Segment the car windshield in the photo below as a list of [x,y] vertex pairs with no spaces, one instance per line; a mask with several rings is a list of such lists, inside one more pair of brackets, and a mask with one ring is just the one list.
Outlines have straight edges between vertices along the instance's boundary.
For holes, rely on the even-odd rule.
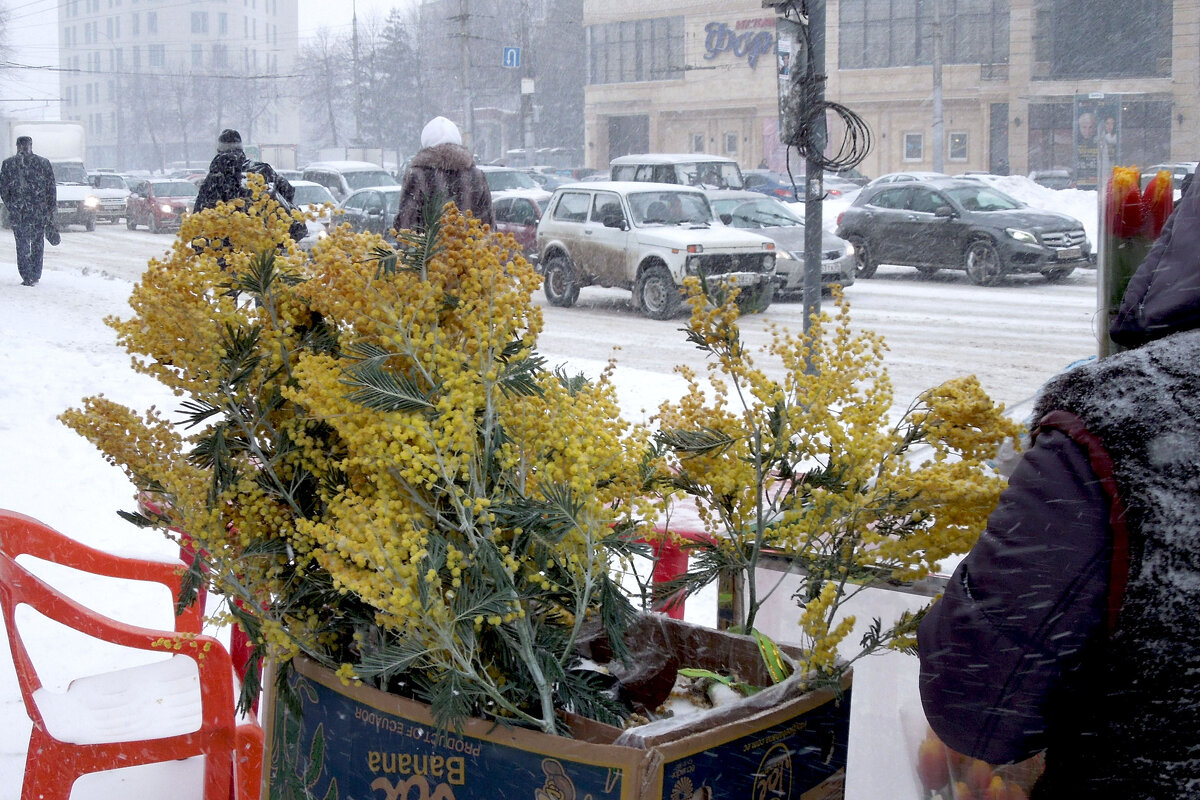
[[153,194],[158,197],[195,197],[198,193],[198,189],[195,184],[188,181],[166,181],[162,182],[152,182]]
[[332,204],[336,202],[327,188],[321,185],[314,185],[310,186],[296,186],[293,202],[296,206],[317,205],[328,203]]
[[81,164],[71,164],[57,163],[51,165],[55,178],[56,183],[65,184],[69,183],[80,184],[87,184],[89,183],[86,171]]
[[714,188],[741,189],[743,185],[741,173],[736,163],[718,162],[704,162],[679,164],[675,166],[677,182],[684,185],[703,186]]
[[993,188],[985,186],[969,187],[964,186],[945,190],[945,194],[965,209],[969,211],[1004,211],[1022,208],[1023,204],[1011,197]]
[[754,200],[728,199],[713,201],[713,208],[719,216],[730,215],[731,219],[729,223],[732,227],[750,228],[802,226],[803,222],[793,211],[783,204],[768,198]]
[[485,172],[485,178],[491,192],[522,189],[537,189],[542,188],[533,177],[526,173],[514,170],[512,171],[491,171]]
[[357,171],[344,173],[345,180],[352,190],[375,186],[385,186],[396,185],[397,181],[388,173],[382,170],[373,170]]
[[711,208],[705,196],[697,192],[652,191],[629,194],[629,201],[635,225],[641,226],[656,225],[674,225],[683,224],[708,226],[713,218]]

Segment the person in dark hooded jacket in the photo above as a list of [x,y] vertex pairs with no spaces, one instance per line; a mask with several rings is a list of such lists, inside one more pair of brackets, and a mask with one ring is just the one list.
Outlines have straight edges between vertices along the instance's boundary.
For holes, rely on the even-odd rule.
[[1200,796],[1200,641],[1200,275],[1200,191],[1191,186],[1127,288],[1109,334],[1127,351],[1072,369],[1048,383],[1036,403],[1033,443],[1016,467],[984,534],[954,573],[943,596],[920,624],[921,700],[932,728],[950,748],[995,764],[1022,760],[1044,749],[1046,767],[1031,797],[1166,800]]
[[[194,214],[215,206],[220,202],[229,202],[239,198],[251,198],[245,183],[247,173],[253,172],[261,175],[274,199],[290,214],[295,190],[286,179],[278,175],[268,163],[250,160],[244,153],[240,133],[232,129],[226,129],[218,136],[217,153],[210,163],[209,170],[200,186],[193,210]],[[303,238],[308,228],[302,221],[292,221],[291,237],[297,240]]]
[[58,243],[55,217],[56,211],[56,184],[52,167],[49,160],[32,152],[32,137],[21,136],[16,139],[17,153],[4,160],[0,168],[0,193],[13,229],[17,255],[18,270],[24,286],[35,286],[41,277],[43,267],[44,235],[54,244]]
[[461,135],[456,125],[447,118],[439,116],[428,122],[422,132],[421,141],[422,149],[414,156],[404,177],[399,208],[392,227],[398,230],[420,230],[424,228],[425,208],[428,203],[436,203],[439,208],[446,200],[452,200],[462,212],[470,212],[484,224],[494,227],[491,194],[483,172],[477,167],[470,153],[462,144]]

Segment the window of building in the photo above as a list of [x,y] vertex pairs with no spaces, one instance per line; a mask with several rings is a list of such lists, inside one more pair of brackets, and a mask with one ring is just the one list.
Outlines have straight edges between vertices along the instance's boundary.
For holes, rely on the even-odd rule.
[[217,67],[224,67],[228,66],[228,49],[226,45],[222,44],[212,44],[212,66]]
[[1052,80],[1127,77],[1167,77],[1171,75],[1173,8],[1173,0],[1052,0],[1035,14],[1033,35],[1035,63],[1032,77],[1036,80]]
[[138,12],[133,12],[130,16],[131,18],[130,23],[131,35],[136,37],[140,35],[139,25],[140,23],[140,16]]
[[[1007,64],[1009,59],[1009,0],[927,0],[921,3],[910,0],[841,0],[838,17],[839,33],[838,64],[845,69],[882,68],[897,66],[930,65],[932,61],[936,12],[940,11],[942,38],[942,61],[947,64]],[[941,4],[936,10],[933,2]]]
[[147,56],[148,66],[153,67],[160,67],[165,65],[165,45],[161,44],[152,44],[147,46]]
[[588,83],[597,84],[657,80],[675,80],[683,78],[684,64],[684,25],[682,16],[607,23],[589,26],[586,33],[589,71]]
[[199,44],[192,44],[191,49],[191,65],[194,67],[199,67],[203,66],[203,46]]
[[151,11],[146,13],[146,24],[147,32],[152,34],[157,33],[157,12]]
[[702,133],[692,133],[690,137],[691,143],[691,152],[700,153],[705,152],[705,135]]
[[903,140],[904,144],[903,160],[907,162],[923,160],[924,156],[923,151],[923,145],[924,135],[921,133],[906,133]]
[[952,161],[964,161],[968,160],[968,151],[969,137],[967,132],[951,132],[948,137],[948,158]]
[[724,153],[731,155],[736,155],[738,148],[739,134],[732,132],[726,132],[724,136]]
[[141,68],[141,49],[140,45],[133,45],[131,51],[131,56],[132,66],[135,71]]
[[207,12],[191,12],[191,32],[194,34],[208,34],[208,16]]
[[225,11],[218,14],[218,33],[223,35],[228,33],[228,15]]

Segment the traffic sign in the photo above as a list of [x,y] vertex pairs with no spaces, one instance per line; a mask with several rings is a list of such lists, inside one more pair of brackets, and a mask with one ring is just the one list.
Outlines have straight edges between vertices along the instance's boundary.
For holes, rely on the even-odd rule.
[[503,48],[502,66],[506,68],[520,68],[521,47],[507,46]]

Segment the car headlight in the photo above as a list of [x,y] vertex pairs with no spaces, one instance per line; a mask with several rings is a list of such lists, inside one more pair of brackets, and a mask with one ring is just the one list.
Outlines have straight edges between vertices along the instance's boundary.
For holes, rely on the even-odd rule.
[[94,196],[89,196],[84,199],[83,204],[86,208],[92,209],[99,206],[99,199]]
[[846,256],[854,256],[855,253],[855,249],[852,243],[847,240],[844,244],[844,252]]
[[777,260],[781,260],[785,259],[792,260],[801,260],[798,256],[784,249],[780,249],[776,251],[776,256]]
[[776,257],[774,253],[770,253],[763,256],[763,266],[764,270],[771,270],[774,266]]
[[1038,243],[1037,237],[1031,232],[1022,229],[1008,228],[1005,232],[1010,237],[1019,242],[1034,244]]
[[685,269],[688,275],[697,275],[699,272],[698,264],[700,259],[694,256],[689,256],[685,262]]
[[164,203],[159,207],[161,212],[165,214],[169,214],[173,213],[172,208],[169,204]]

